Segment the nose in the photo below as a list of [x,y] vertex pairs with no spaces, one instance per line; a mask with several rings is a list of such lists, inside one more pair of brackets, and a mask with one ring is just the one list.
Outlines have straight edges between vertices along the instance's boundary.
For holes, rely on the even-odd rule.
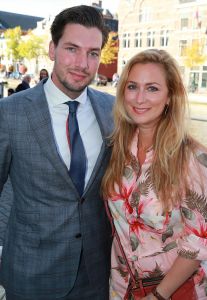
[[136,98],[136,102],[139,104],[143,104],[141,103],[145,102],[145,95],[144,90],[139,89],[137,92]]
[[78,67],[83,70],[88,68],[88,54],[86,53],[81,52],[76,58],[76,67]]

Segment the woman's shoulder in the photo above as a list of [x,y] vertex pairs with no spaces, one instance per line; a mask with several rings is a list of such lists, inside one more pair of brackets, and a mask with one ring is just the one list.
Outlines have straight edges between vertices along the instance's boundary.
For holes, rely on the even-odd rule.
[[188,143],[185,143],[184,151],[188,149],[188,152],[190,149],[190,164],[194,161],[197,165],[197,163],[203,165],[206,169],[207,167],[207,146],[206,146],[195,139],[191,137],[190,137],[187,142]]
[[196,156],[195,154],[196,159],[199,163],[200,164],[204,167],[206,168],[206,172],[207,170],[207,154],[206,150],[205,152],[201,150],[202,151],[197,151]]
[[195,149],[195,157],[198,162],[202,165],[207,168],[207,147],[205,145],[199,144],[198,144]]

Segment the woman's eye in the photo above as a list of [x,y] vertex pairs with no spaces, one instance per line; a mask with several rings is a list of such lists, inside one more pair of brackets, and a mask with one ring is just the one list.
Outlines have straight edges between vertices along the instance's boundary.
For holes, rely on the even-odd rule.
[[129,84],[127,87],[127,89],[132,90],[136,89],[136,85],[134,84]]
[[147,90],[152,92],[157,91],[158,91],[158,88],[154,86],[149,86],[147,89]]

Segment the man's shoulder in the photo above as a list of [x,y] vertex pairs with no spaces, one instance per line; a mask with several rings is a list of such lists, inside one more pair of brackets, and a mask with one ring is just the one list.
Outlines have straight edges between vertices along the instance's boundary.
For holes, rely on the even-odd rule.
[[108,99],[106,100],[112,103],[110,104],[113,104],[115,100],[115,96],[112,95],[108,93],[100,91],[90,87],[88,87],[88,92],[89,96],[95,96],[97,98],[98,96],[100,100],[101,99],[105,100]]
[[32,88],[31,88],[17,92],[16,94],[16,92],[13,94],[7,97],[2,98],[0,102],[3,104],[1,105],[8,105],[16,103],[17,105],[18,103],[20,104],[23,102],[27,101],[29,99],[36,98],[39,96],[43,95],[44,91],[43,87],[41,85],[37,85]]

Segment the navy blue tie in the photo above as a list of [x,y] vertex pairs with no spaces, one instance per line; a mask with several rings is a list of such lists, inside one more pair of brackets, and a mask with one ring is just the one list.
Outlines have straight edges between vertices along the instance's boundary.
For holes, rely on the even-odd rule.
[[65,103],[69,106],[69,114],[68,127],[70,145],[71,155],[71,163],[70,165],[69,174],[80,195],[81,196],[82,196],[84,189],[85,182],[86,164],[86,157],[84,147],[81,136],[80,135],[79,128],[77,120],[76,112],[79,104],[79,102],[75,101],[69,101]]

